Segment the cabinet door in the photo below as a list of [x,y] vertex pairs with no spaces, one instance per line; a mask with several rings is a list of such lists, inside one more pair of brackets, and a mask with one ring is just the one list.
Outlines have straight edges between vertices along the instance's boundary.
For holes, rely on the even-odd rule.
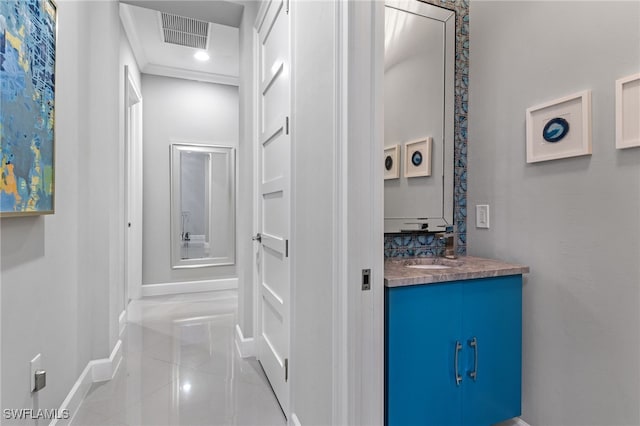
[[[456,385],[454,369],[454,363],[456,339],[460,339],[462,322],[460,310],[462,285],[458,284],[447,283],[410,286],[386,289],[386,314],[385,318],[386,338],[385,344],[386,410],[386,424],[406,426],[413,425],[461,425],[461,388]],[[459,372],[463,374],[462,356],[464,351],[460,351]]]
[[[463,323],[463,332],[465,359],[463,390],[463,425],[489,425],[521,415],[521,380],[522,280],[521,275],[510,276],[482,279],[463,282],[462,301]],[[477,374],[475,382],[469,374],[475,370],[475,349],[477,349]],[[478,347],[471,346],[470,342],[475,336]]]

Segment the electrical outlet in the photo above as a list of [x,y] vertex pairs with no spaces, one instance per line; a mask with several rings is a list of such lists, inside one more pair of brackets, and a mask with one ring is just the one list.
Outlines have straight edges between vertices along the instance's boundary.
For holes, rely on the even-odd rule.
[[30,362],[30,387],[28,391],[33,392],[36,387],[36,371],[42,370],[42,357],[39,352]]
[[476,228],[482,228],[486,229],[490,228],[490,212],[489,205],[476,205]]

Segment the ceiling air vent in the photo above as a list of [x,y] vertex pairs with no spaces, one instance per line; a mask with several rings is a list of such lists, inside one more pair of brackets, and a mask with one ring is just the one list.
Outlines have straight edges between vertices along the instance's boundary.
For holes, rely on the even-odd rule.
[[164,42],[199,49],[207,49],[207,45],[209,25],[207,22],[162,12],[161,15],[162,27]]

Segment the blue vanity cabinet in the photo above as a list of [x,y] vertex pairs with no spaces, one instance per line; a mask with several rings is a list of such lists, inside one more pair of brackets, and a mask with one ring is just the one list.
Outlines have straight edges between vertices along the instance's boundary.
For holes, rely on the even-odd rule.
[[389,288],[385,288],[385,398],[386,402],[385,419],[387,425],[489,425],[520,415],[521,377],[521,313],[522,275],[508,276]]

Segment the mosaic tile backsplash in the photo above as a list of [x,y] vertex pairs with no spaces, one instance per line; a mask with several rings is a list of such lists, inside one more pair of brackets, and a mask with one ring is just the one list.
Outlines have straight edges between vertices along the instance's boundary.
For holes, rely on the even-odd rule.
[[[455,230],[457,238],[457,255],[466,255],[466,230],[467,208],[466,198],[467,188],[467,151],[469,60],[469,0],[424,0],[422,1],[456,11],[456,41],[455,92],[454,181],[454,214]],[[420,257],[431,257],[441,255],[444,248],[432,234],[410,233],[412,234],[385,234],[384,243],[384,252],[385,258]]]

